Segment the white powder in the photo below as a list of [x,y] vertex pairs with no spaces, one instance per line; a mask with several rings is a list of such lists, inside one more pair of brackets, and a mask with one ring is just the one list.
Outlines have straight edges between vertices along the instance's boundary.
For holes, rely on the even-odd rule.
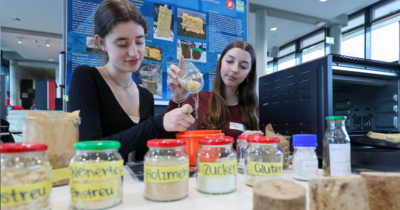
[[198,175],[197,176],[197,189],[202,192],[207,193],[213,193],[217,194],[221,193],[228,193],[233,192],[236,188],[236,175],[233,175],[221,177],[206,177]]

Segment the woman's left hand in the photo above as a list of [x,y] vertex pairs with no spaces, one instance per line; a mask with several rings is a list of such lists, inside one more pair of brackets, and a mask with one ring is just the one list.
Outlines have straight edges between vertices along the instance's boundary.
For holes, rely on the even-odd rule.
[[247,130],[240,135],[264,135],[264,134],[261,130],[255,131],[249,130]]

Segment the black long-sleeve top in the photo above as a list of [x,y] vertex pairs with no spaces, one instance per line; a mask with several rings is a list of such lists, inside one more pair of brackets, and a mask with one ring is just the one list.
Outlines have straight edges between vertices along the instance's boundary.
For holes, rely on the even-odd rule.
[[121,142],[121,148],[118,150],[126,162],[129,152],[136,151],[135,159],[143,159],[144,152],[147,151],[146,144],[148,140],[157,138],[162,133],[166,132],[163,125],[163,119],[164,115],[154,116],[154,99],[152,94],[147,90],[139,86],[140,114],[140,120],[138,124],[134,123],[122,108],[118,102],[109,86],[95,67],[85,66],[78,66],[74,71],[71,80],[69,90],[69,112],[80,110],[81,123],[79,127],[79,141],[92,140],[115,140]]

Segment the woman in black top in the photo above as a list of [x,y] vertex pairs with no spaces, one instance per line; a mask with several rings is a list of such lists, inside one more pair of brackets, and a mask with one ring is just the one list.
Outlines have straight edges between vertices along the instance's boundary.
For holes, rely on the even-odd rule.
[[191,106],[186,106],[174,110],[163,115],[154,116],[154,99],[152,94],[147,90],[135,84],[132,79],[132,74],[138,70],[144,57],[145,49],[145,42],[144,37],[147,31],[147,24],[146,20],[132,3],[127,0],[106,0],[99,5],[94,16],[95,38],[99,46],[108,55],[108,61],[105,66],[99,67],[80,66],[75,69],[72,76],[69,91],[70,111],[80,110],[81,122],[79,136],[80,140],[116,140],[122,143],[119,151],[126,161],[129,152],[136,151],[136,159],[143,159],[145,143],[149,140],[155,138],[162,133],[172,131],[184,131],[194,123],[194,118],[189,114],[193,111]]

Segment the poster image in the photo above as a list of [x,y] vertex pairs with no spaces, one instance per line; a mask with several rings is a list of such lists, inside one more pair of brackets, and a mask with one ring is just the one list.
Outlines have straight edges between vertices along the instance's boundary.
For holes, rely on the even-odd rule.
[[158,98],[161,99],[162,97],[162,66],[158,65],[150,64],[144,64],[142,63],[139,69],[135,74],[135,83],[140,86],[148,90],[152,93],[154,98]]
[[177,32],[178,36],[183,36],[193,38],[206,40],[207,36],[206,29],[207,15],[203,13],[196,12],[184,9],[178,8],[178,15],[177,24],[178,24],[177,28],[178,28]]
[[162,47],[147,45],[146,46],[145,50],[145,54],[144,58],[145,60],[161,62],[162,60]]
[[174,7],[172,6],[162,4],[154,3],[154,38],[157,39],[169,41],[173,42],[174,40]]
[[89,53],[99,54],[103,54],[103,52],[98,45],[94,37],[86,37],[86,52]]
[[206,63],[207,58],[206,45],[205,43],[182,40],[178,39],[177,42],[177,59],[181,59],[180,58],[182,54],[184,56],[184,60],[187,60],[193,62],[199,62]]

